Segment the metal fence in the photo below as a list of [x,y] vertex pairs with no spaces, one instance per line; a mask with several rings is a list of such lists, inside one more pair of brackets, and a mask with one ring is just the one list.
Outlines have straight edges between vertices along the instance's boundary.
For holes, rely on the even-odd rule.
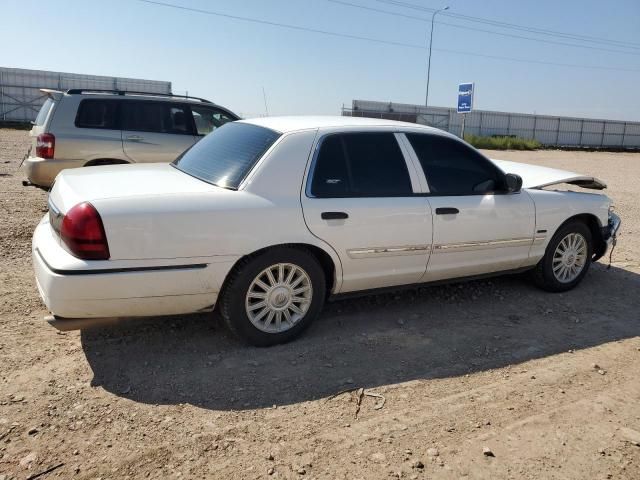
[[171,82],[128,78],[77,74],[60,72],[21,69],[0,67],[0,121],[11,122],[29,122],[34,120],[46,97],[39,89],[44,88],[64,90],[74,88],[143,91],[154,93],[171,93]]
[[[484,136],[514,136],[529,139],[534,139],[547,146],[640,149],[640,122],[632,122],[514,113],[476,110],[465,115],[465,134]],[[461,132],[463,114],[458,114],[454,108],[428,107],[418,105],[358,100],[353,100],[351,109],[343,108],[342,114],[346,116],[356,116],[382,118],[411,122],[435,127],[459,136]]]

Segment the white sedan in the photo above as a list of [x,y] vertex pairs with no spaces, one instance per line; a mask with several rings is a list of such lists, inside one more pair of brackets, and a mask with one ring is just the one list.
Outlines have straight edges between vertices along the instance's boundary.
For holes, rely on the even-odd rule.
[[596,178],[548,168],[489,159],[451,134],[415,124],[352,117],[274,117],[231,122],[201,140],[172,164],[116,165],[61,171],[49,196],[49,212],[36,228],[33,240],[33,260],[39,293],[53,315],[47,318],[55,327],[66,330],[99,324],[118,317],[154,316],[218,310],[231,329],[249,343],[266,346],[292,339],[317,318],[327,297],[353,292],[529,270],[536,285],[553,292],[570,290],[584,278],[591,262],[603,256],[614,239],[620,223],[605,195],[548,189],[563,182],[597,190],[607,186]]

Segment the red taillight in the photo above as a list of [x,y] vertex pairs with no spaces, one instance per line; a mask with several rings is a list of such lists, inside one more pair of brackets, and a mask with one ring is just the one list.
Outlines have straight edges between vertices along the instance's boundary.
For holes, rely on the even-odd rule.
[[42,133],[37,136],[36,143],[36,156],[40,158],[48,159],[52,159],[54,157],[55,145],[55,136],[50,133]]
[[75,206],[68,211],[64,217],[60,229],[60,236],[73,254],[79,258],[89,260],[107,260],[110,256],[107,240],[103,224],[100,216],[95,208],[88,201]]

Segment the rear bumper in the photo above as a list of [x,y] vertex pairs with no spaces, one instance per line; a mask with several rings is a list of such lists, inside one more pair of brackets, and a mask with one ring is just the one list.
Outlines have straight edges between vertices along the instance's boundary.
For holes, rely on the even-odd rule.
[[138,266],[110,261],[82,261],[72,256],[60,245],[59,240],[52,232],[46,216],[38,226],[34,234],[32,257],[37,287],[40,295],[47,308],[54,316],[50,323],[60,329],[74,329],[112,322],[114,318],[161,316],[209,311],[214,308],[220,286],[231,263],[210,259],[210,263],[202,263],[202,259],[197,259],[198,263],[193,263],[180,259],[171,264],[171,260],[163,260],[164,265],[149,265],[150,261],[138,261]]
[[58,173],[64,169],[81,167],[83,165],[81,161],[77,160],[44,159],[39,157],[30,157],[25,160],[23,167],[24,173],[30,183],[43,187],[50,187],[53,183]]

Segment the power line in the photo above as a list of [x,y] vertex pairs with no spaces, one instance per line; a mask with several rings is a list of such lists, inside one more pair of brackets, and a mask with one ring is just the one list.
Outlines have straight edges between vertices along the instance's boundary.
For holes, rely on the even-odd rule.
[[419,49],[425,49],[422,45],[404,43],[348,34],[317,29],[259,19],[228,14],[208,10],[200,9],[152,0],[137,0],[144,3],[155,5],[209,15],[222,17],[242,21],[267,25],[295,30],[315,33],[338,37],[354,39],[410,48]]
[[533,60],[535,59],[523,59],[512,57],[507,57],[475,53],[469,54],[468,52],[446,49],[435,48],[432,50],[448,53],[463,55],[471,55],[475,57],[479,57],[493,59],[525,63],[529,63],[545,65],[566,67],[591,69],[620,71],[638,73],[640,69],[629,69],[613,67],[597,66],[591,65],[569,64],[552,62]]
[[[313,33],[358,40],[386,44],[393,46],[423,50],[427,47],[421,45],[390,41],[367,37],[328,31],[277,22],[273,22],[254,18],[227,14],[213,11],[187,7],[170,3],[153,0],[137,0],[140,2],[170,8],[178,9],[195,13],[217,16],[236,20],[249,22]],[[633,72],[640,72],[639,70],[610,67],[583,65],[567,64],[509,57],[497,56],[435,48],[432,50],[474,57],[479,57],[510,61],[541,64],[548,65],[603,70]]]
[[[517,38],[532,41],[557,45],[560,45],[591,50],[598,50],[622,54],[640,56],[640,52],[631,52],[591,46],[585,45],[580,45],[569,43],[535,38],[519,35],[489,30],[468,26],[439,21],[435,21],[434,23],[451,27],[468,30],[476,31],[513,38]],[[403,17],[409,19],[426,23],[430,23],[430,19],[402,14],[385,10],[369,7],[340,0],[326,0],[334,3],[376,12],[390,15]]]
[[366,10],[382,13],[399,17],[401,17],[422,22],[430,22],[430,20],[426,18],[422,17],[418,17],[401,13],[395,12],[390,11],[368,6],[351,3],[346,1],[338,0],[326,0],[333,3],[340,4],[347,6],[354,7]]
[[[640,44],[637,43],[583,35],[557,31],[499,21],[480,17],[476,17],[452,12],[449,12],[444,15],[469,21],[487,24],[503,28],[515,29],[537,34],[553,36],[581,41],[585,42],[600,43],[626,48],[640,48]],[[397,0],[374,0],[379,2],[404,8],[432,13],[435,9]]]
[[[443,12],[443,15],[450,17],[474,22],[483,23],[503,28],[519,30],[542,35],[554,36],[559,37],[586,42],[606,44],[626,48],[640,48],[640,44],[633,42],[624,41],[564,32],[521,25],[484,18],[471,16],[452,12]],[[377,2],[420,11],[432,13],[436,9],[420,6],[412,3],[396,0],[376,0]]]

